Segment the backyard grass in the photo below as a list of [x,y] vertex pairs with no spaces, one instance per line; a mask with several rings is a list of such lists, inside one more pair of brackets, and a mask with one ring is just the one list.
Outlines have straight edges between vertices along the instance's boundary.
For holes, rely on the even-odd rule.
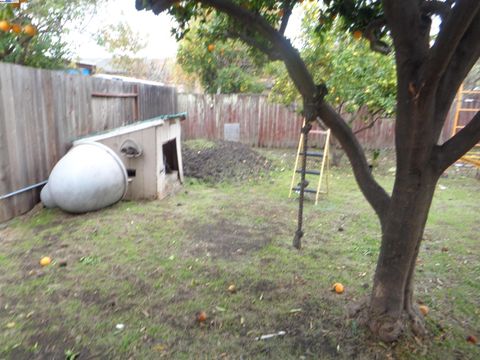
[[[416,278],[416,298],[431,309],[426,318],[429,334],[427,339],[404,337],[400,342],[389,345],[377,342],[354,320],[346,318],[346,307],[369,294],[380,241],[380,232],[376,217],[360,193],[348,167],[332,170],[330,194],[314,206],[312,200],[306,203],[303,248],[300,252],[290,246],[296,226],[297,200],[287,198],[294,152],[288,151],[262,151],[274,162],[274,169],[261,180],[210,185],[189,178],[178,194],[162,201],[142,202],[123,202],[101,211],[75,216],[56,210],[38,209],[12,221],[0,230],[0,359],[282,359],[480,359],[480,348],[465,340],[469,335],[480,337],[480,285],[479,202],[480,182],[472,176],[453,175],[440,179],[420,253]],[[375,170],[376,176],[386,188],[392,188],[393,174],[388,163]],[[345,284],[345,294],[337,295],[329,290],[335,281]],[[53,264],[43,268],[38,263],[42,256],[52,256]],[[208,319],[203,323],[196,322],[196,313],[205,310]],[[257,341],[258,336],[281,332],[286,334]],[[235,284],[236,292],[227,291],[231,284]]]

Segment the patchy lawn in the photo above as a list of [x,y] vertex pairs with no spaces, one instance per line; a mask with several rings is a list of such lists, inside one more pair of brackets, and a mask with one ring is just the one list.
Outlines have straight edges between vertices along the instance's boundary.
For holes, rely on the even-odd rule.
[[[380,240],[379,226],[373,212],[363,199],[348,168],[333,169],[330,193],[315,207],[311,201],[306,204],[304,248],[299,252],[291,247],[296,221],[297,201],[287,197],[294,152],[285,153],[278,151],[264,151],[275,167],[265,179],[236,184],[208,185],[189,179],[180,193],[166,200],[149,202],[123,202],[102,211],[74,216],[55,210],[38,209],[13,221],[0,231],[0,359],[156,359],[160,358],[197,359],[248,359],[263,358],[288,359],[480,359],[480,348],[466,341],[468,335],[480,336],[479,194],[480,182],[473,177],[451,176],[440,180],[420,255],[417,274],[417,299],[430,307],[427,319],[430,337],[422,341],[409,338],[391,346],[375,342],[355,321],[346,319],[346,306],[369,293]],[[387,163],[376,170],[379,180],[390,188],[393,178]],[[330,291],[331,283],[339,281],[346,286],[345,294],[337,295]],[[44,268],[39,267],[39,258],[49,255],[54,263]],[[205,310],[208,319],[202,324],[196,323],[196,313]],[[258,336],[285,331],[285,335],[257,341]],[[231,284],[235,284],[236,292],[227,291]]]

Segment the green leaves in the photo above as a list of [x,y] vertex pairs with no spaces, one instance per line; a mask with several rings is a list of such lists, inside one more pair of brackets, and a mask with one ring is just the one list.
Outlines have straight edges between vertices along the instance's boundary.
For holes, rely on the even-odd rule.
[[0,32],[0,61],[15,63],[36,67],[47,68],[63,68],[69,56],[69,48],[64,38],[67,32],[67,24],[71,25],[77,19],[82,18],[95,11],[95,0],[30,0],[19,8],[3,5],[0,9],[0,20],[7,20],[13,24],[23,25],[30,24],[36,26],[37,32],[35,36],[26,36],[21,33],[17,34],[13,32]]
[[[367,40],[361,38],[357,40],[351,32],[347,31],[344,21],[339,18],[332,20],[329,30],[324,30],[322,34],[318,34],[317,22],[318,16],[324,16],[317,6],[312,6],[307,9],[303,23],[303,32],[302,39],[303,47],[301,54],[309,69],[314,77],[316,83],[325,82],[329,91],[326,100],[345,112],[354,113],[366,105],[371,113],[378,112],[388,115],[394,113],[396,101],[396,76],[393,56],[387,56],[371,51]],[[274,87],[272,96],[274,100],[289,104],[300,99],[284,70],[278,70],[279,75]]]
[[132,30],[128,23],[124,22],[122,22],[115,24],[106,26],[96,38],[98,45],[105,47],[107,51],[111,53],[115,56],[135,56],[138,52],[146,47],[146,42],[141,40],[140,34]]
[[[230,0],[233,4],[263,18],[274,28],[278,30],[283,17],[295,6],[302,6],[306,13],[303,29],[301,56],[312,74],[316,83],[326,83],[329,90],[327,100],[345,112],[355,113],[359,108],[367,106],[371,113],[381,112],[387,115],[393,113],[395,106],[396,84],[393,56],[385,56],[371,52],[370,41],[374,40],[388,48],[389,41],[386,37],[386,29],[381,23],[376,27],[371,27],[372,21],[378,21],[383,15],[381,0],[328,0],[321,2],[277,0]],[[261,74],[256,65],[265,63],[267,58],[258,55],[260,49],[266,50],[271,44],[250,26],[220,12],[202,2],[186,1],[173,2],[165,1],[142,1],[153,9],[162,7],[178,21],[178,25],[173,31],[178,39],[182,39],[177,60],[188,73],[197,74],[207,92],[216,92],[253,91],[260,83],[254,79]],[[273,64],[266,67],[268,74],[275,79],[272,96],[274,100],[289,104],[300,99],[297,91],[293,86],[283,64]],[[252,47],[247,47],[241,43],[228,38],[237,36]],[[215,51],[208,51],[208,44],[215,44]]]
[[265,62],[265,58],[257,52],[250,49],[239,40],[227,39],[218,35],[221,31],[225,18],[215,15],[210,15],[208,23],[196,22],[190,29],[190,33],[181,40],[176,59],[184,71],[198,77],[202,86],[207,93],[214,93],[218,92],[225,93],[256,93],[264,91],[264,87],[259,79],[261,72],[261,64]]

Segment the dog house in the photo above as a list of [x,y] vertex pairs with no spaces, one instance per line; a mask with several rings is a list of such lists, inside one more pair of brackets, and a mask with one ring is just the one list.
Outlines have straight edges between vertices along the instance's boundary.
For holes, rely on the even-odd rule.
[[128,125],[104,132],[78,139],[73,144],[74,146],[84,143],[96,142],[105,145],[115,153],[121,160],[127,171],[128,179],[128,189],[124,198],[132,200],[152,199],[163,198],[170,194],[174,193],[183,181],[183,173],[181,149],[181,121],[185,120],[186,113],[166,115]]

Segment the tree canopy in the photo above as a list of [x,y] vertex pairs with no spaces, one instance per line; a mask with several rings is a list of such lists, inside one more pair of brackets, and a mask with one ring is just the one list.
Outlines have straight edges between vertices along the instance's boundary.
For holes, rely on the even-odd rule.
[[[302,45],[300,52],[316,83],[324,82],[328,89],[326,100],[342,112],[355,113],[361,106],[367,106],[371,114],[380,112],[384,115],[393,115],[395,107],[396,84],[394,58],[392,54],[386,56],[370,50],[368,42],[357,33],[345,28],[343,19],[337,19],[332,21],[329,27],[322,32],[318,32],[318,18],[321,13],[321,7],[316,3],[307,3],[303,20],[302,31],[299,39]],[[289,103],[298,100],[299,94],[282,66],[278,74],[273,90],[274,98],[285,103]]]
[[69,57],[69,45],[64,37],[68,33],[67,26],[77,19],[86,17],[95,11],[95,0],[32,0],[28,2],[22,1],[18,4],[1,4],[0,11],[0,51],[0,61],[9,62],[36,67],[47,68],[64,68]]
[[[207,93],[258,93],[263,91],[264,87],[260,80],[262,68],[261,60],[264,56],[257,54],[249,54],[249,48],[239,40],[226,38],[222,39],[215,35],[215,25],[211,26],[211,22],[206,23],[196,23],[180,42],[176,60],[188,74],[196,74],[199,78],[201,84]],[[215,18],[211,14],[209,18]]]

